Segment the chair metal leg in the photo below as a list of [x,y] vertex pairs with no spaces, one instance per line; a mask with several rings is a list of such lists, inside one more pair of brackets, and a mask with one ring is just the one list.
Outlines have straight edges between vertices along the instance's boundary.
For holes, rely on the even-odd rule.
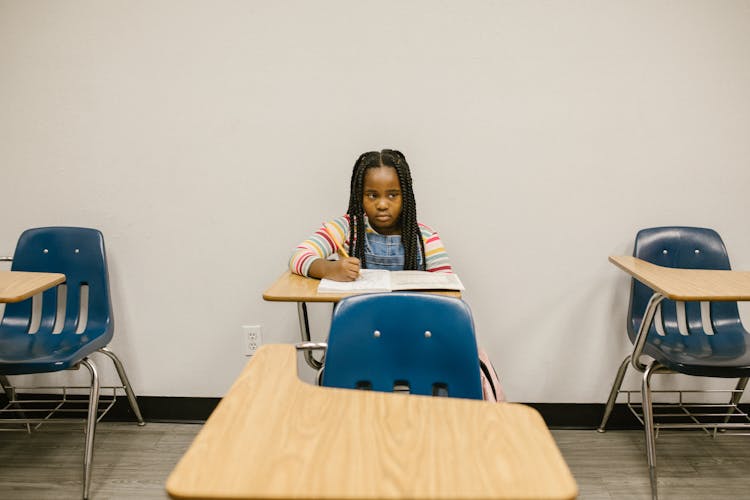
[[140,426],[146,425],[138,405],[136,397],[125,371],[124,367],[119,359],[112,351],[105,347],[98,350],[107,356],[112,360],[125,391],[132,409],[137,419],[139,427]]
[[631,356],[629,355],[624,359],[619,368],[613,383],[602,420],[597,430],[597,431],[601,433],[605,432],[605,427],[607,423],[615,404],[617,396],[620,390],[627,369],[630,362]]
[[[22,407],[16,400],[16,394],[15,389],[10,383],[6,375],[0,375],[0,386],[2,386],[4,392],[8,400],[11,405],[18,409],[18,414],[21,419],[26,418],[25,414],[22,409]],[[25,424],[28,434],[32,433],[31,432],[31,425],[28,423]]]
[[724,423],[728,423],[733,413],[736,406],[739,402],[747,385],[750,378],[747,377],[739,379],[734,391],[730,400],[730,408],[728,409],[728,413],[725,418]]
[[651,483],[652,499],[657,500],[658,496],[655,448],[655,437],[650,379],[652,374],[657,372],[661,366],[655,360],[647,366],[642,378],[642,404],[647,457],[649,469],[649,474]]
[[88,358],[84,358],[81,362],[82,365],[86,366],[91,375],[91,384],[88,413],[86,427],[84,458],[84,475],[83,498],[85,500],[89,498],[89,492],[91,480],[91,469],[93,457],[95,432],[96,428],[100,385],[98,372],[93,362]]
[[11,401],[15,400],[15,389],[10,383],[6,375],[0,375],[0,385],[2,385],[3,390],[10,402]]

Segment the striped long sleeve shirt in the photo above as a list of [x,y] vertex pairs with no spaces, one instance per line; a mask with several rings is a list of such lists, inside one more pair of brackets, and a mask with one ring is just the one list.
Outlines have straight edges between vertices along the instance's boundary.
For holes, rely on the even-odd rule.
[[[345,215],[334,219],[324,224],[311,236],[296,247],[290,259],[289,264],[290,271],[296,274],[307,276],[310,266],[315,259],[326,259],[337,251],[337,247],[342,247],[349,253],[350,228],[349,217]],[[432,272],[453,272],[448,255],[437,232],[426,225],[419,223],[425,249],[426,259],[425,270]],[[371,233],[375,232],[367,221],[366,232]]]

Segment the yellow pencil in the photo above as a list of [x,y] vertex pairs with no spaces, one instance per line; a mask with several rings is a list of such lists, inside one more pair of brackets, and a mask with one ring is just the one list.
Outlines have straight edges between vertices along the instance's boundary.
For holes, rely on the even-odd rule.
[[349,258],[349,255],[343,247],[343,245],[339,245],[336,239],[325,223],[323,223],[323,225],[324,229],[334,243],[336,247],[337,252],[344,258]]

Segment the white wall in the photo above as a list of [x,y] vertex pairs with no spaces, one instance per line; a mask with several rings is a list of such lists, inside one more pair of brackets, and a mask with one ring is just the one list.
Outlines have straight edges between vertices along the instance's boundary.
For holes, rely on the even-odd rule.
[[413,2],[87,1],[4,1],[0,2],[0,167],[2,175],[0,254],[10,254],[23,229],[43,225],[84,225],[102,229],[108,248],[117,324],[113,349],[122,356],[139,395],[222,396],[246,361],[240,350],[239,324],[263,324],[266,342],[289,342],[298,338],[295,305],[263,302],[260,294],[283,271],[290,249],[325,219],[345,212],[350,168],[361,151],[391,146],[404,151],[412,167],[421,220],[438,228],[466,285],[481,341],[500,370],[510,399],[531,402],[603,402],[617,366],[629,347],[624,331],[629,280],[607,261],[607,255],[629,253],[634,232],[643,227],[673,224],[710,226],[722,233],[736,268],[750,269],[750,197],[750,1],[511,1]]

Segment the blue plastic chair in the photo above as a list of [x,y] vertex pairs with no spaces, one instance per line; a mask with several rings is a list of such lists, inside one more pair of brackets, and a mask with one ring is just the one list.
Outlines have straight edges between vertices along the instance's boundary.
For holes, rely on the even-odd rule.
[[[95,352],[101,352],[111,359],[119,376],[139,425],[144,424],[136,399],[121,362],[112,351],[106,348],[113,335],[113,322],[103,235],[98,230],[72,227],[48,227],[27,230],[20,236],[12,262],[11,270],[22,271],[63,273],[66,277],[65,290],[64,318],[58,319],[58,287],[43,292],[41,314],[38,329],[32,333],[32,299],[6,305],[0,326],[0,381],[10,401],[15,400],[15,390],[6,377],[10,375],[43,373],[78,368],[83,364],[90,372],[91,382],[85,441],[83,498],[88,498],[90,483],[94,438],[99,398],[99,378],[96,366],[89,356]],[[86,296],[87,287],[87,302],[82,305],[81,298]]]
[[321,384],[325,386],[391,392],[401,390],[412,394],[444,396],[482,400],[482,391],[476,341],[471,313],[467,304],[459,299],[431,294],[393,292],[351,296],[340,301],[334,311],[328,341]]
[[[739,401],[750,377],[750,337],[741,322],[736,302],[710,302],[710,324],[714,334],[704,331],[700,302],[684,302],[687,336],[679,332],[677,303],[663,298],[659,304],[661,311],[661,329],[665,335],[660,335],[656,327],[658,314],[649,329],[643,353],[654,359],[647,365],[643,365],[630,354],[623,361],[616,375],[599,429],[603,433],[630,363],[643,372],[642,399],[648,458],[654,492],[656,483],[655,460],[655,441],[650,379],[654,373],[678,373],[705,377],[740,378],[729,402],[731,415]],[[659,227],[640,230],[636,235],[633,256],[663,267],[694,269],[729,270],[730,264],[726,249],[720,236],[713,229],[690,227]],[[631,288],[627,327],[627,332],[631,342],[635,343],[648,304],[655,292],[633,278]],[[719,428],[723,424],[718,422],[712,427]],[[723,421],[725,425],[731,417],[726,416]]]

